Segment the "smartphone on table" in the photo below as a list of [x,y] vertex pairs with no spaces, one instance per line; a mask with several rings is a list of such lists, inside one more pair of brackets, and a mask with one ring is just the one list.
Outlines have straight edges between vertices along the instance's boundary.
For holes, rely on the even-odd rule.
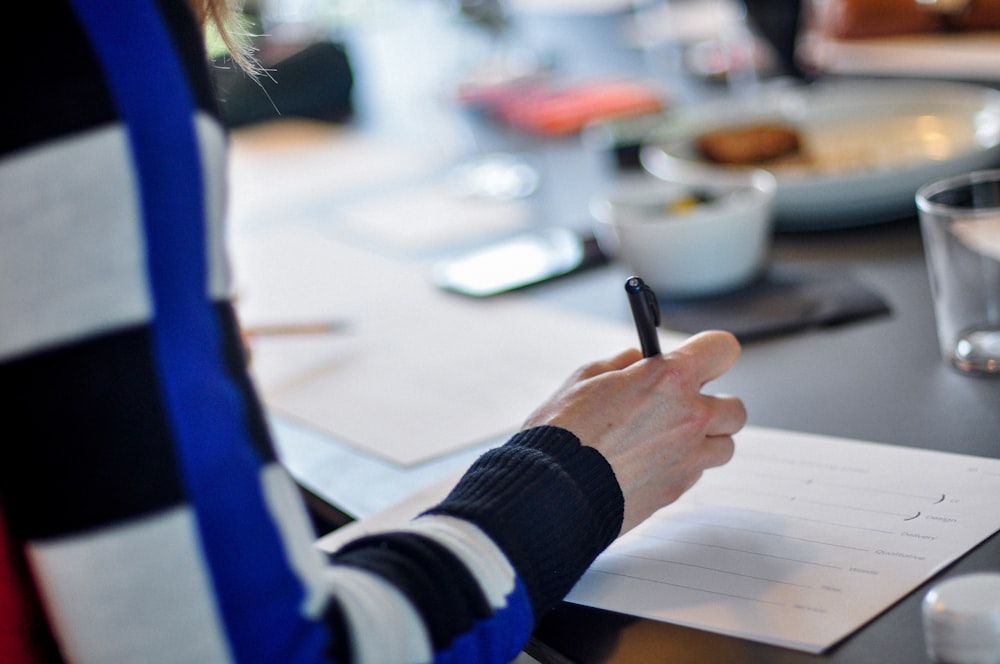
[[431,268],[431,279],[437,286],[447,290],[475,297],[485,297],[515,290],[567,275],[605,263],[607,259],[592,235],[587,235],[562,227],[548,227],[518,234],[476,249],[438,260]]

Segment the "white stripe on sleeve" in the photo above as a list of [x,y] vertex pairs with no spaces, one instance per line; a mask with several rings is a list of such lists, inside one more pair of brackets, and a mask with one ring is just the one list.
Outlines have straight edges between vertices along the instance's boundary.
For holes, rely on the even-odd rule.
[[265,466],[262,471],[262,483],[266,504],[281,535],[283,546],[293,568],[307,589],[303,614],[312,618],[318,617],[326,605],[327,599],[323,576],[325,561],[323,554],[314,546],[315,535],[304,504],[292,479],[284,467],[273,463]]
[[513,591],[515,583],[515,571],[504,554],[489,536],[472,523],[462,519],[441,515],[424,515],[399,529],[428,537],[448,549],[462,561],[478,581],[490,605],[496,610],[506,606],[506,599]]
[[373,573],[345,566],[333,566],[326,571],[326,578],[343,609],[350,633],[353,661],[359,664],[394,662],[428,662],[433,660],[433,652],[429,637],[417,611],[399,589]]
[[192,513],[185,507],[180,507],[124,524],[76,535],[29,543],[27,553],[48,613],[68,661],[99,664],[219,663],[233,662],[200,549]]
[[125,129],[113,124],[17,153],[0,161],[0,199],[3,203],[4,223],[0,224],[0,308],[7,316],[0,330],[0,358],[31,350],[38,346],[58,343],[148,319],[152,306],[145,279],[145,254],[139,222],[139,207]]

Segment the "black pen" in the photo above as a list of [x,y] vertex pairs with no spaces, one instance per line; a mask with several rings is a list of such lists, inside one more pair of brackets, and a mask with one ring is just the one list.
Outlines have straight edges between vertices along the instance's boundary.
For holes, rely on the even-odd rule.
[[646,358],[659,355],[660,351],[658,328],[660,321],[660,312],[656,296],[650,287],[640,278],[632,275],[625,283],[625,288],[638,334],[643,354]]

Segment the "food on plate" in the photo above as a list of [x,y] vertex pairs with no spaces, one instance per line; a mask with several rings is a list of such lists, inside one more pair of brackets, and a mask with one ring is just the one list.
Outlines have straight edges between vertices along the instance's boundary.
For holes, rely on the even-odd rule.
[[941,27],[942,13],[928,10],[927,3],[911,0],[832,0],[827,2],[812,2],[809,20],[811,27],[819,33],[834,39],[857,39],[933,31]]
[[762,164],[782,158],[799,155],[802,149],[802,143],[798,129],[790,124],[776,123],[759,123],[715,129],[701,134],[695,138],[695,145],[702,156],[711,161],[723,164]]
[[979,0],[968,3],[964,11],[950,18],[952,27],[961,30],[970,30],[983,31],[1000,29],[1000,0]]
[[910,34],[938,32],[952,33],[965,30],[983,31],[1000,29],[1000,0],[812,0],[806,15],[807,32],[813,32],[833,39],[850,40],[885,37]]

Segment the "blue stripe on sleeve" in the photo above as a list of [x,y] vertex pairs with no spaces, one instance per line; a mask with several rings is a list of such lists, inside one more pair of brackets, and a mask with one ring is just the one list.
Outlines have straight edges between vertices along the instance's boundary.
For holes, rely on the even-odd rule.
[[260,461],[251,448],[241,395],[225,374],[221,344],[207,289],[208,276],[203,178],[193,121],[195,108],[185,74],[155,3],[150,0],[71,0],[97,52],[129,136],[138,182],[148,258],[148,274],[154,311],[154,343],[165,403],[177,443],[190,499],[196,512],[206,557],[233,652],[238,661],[320,662],[326,645],[326,628],[300,615],[305,592],[289,566],[274,523],[270,520],[260,485]]
[[507,597],[507,605],[489,618],[477,621],[473,629],[456,639],[447,650],[435,654],[435,664],[463,664],[469,662],[510,662],[516,657],[534,629],[534,619],[530,598],[522,581],[518,579],[513,590]]

